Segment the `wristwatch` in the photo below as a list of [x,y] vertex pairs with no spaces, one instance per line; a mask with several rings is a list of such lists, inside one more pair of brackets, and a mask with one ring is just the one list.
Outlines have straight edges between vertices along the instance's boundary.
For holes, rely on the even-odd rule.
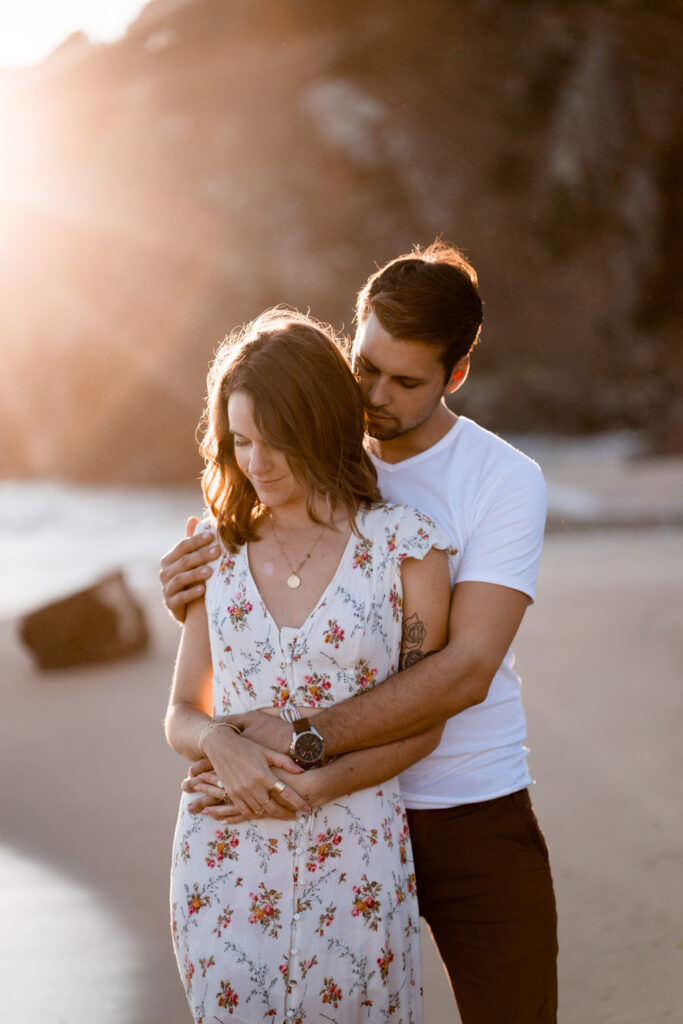
[[291,744],[289,750],[291,756],[295,763],[304,769],[316,767],[323,763],[324,757],[324,740],[317,730],[312,726],[307,718],[302,718],[292,723],[294,728]]

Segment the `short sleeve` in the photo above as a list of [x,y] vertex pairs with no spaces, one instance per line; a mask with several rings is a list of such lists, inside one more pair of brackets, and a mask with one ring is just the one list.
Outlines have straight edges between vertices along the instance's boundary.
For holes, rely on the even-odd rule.
[[415,558],[422,560],[432,548],[443,550],[450,556],[456,553],[446,533],[425,513],[405,505],[389,505],[387,509],[387,522],[385,526],[385,537],[388,551],[392,556],[398,566],[407,558]]
[[195,533],[198,534],[205,531],[216,533],[216,523],[209,514],[205,508],[202,515],[202,516],[195,529]]
[[458,566],[455,583],[468,581],[487,582],[520,590],[534,600],[540,556],[542,548],[547,504],[546,487],[540,468],[530,460],[524,460],[511,467],[498,477],[477,508],[473,529]]

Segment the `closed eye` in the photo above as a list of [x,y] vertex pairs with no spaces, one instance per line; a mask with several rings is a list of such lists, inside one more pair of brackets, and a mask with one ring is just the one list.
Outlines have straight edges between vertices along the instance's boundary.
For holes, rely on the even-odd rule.
[[244,438],[243,436],[237,435],[232,431],[229,432],[232,434],[233,439],[233,443],[235,448],[240,447],[244,447],[251,443],[248,439]]

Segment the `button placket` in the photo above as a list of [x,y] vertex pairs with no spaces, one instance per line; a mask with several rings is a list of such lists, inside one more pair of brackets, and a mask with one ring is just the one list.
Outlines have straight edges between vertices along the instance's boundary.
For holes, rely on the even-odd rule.
[[292,915],[290,929],[287,973],[288,983],[286,991],[285,1003],[286,1017],[294,1017],[295,1011],[291,1005],[293,1000],[300,1002],[301,962],[298,958],[302,944],[303,921],[305,912],[302,908],[301,897],[303,885],[301,881],[305,874],[306,836],[312,833],[315,810],[309,814],[300,813],[296,820],[293,851],[293,892]]
[[[295,1006],[300,1004],[301,964],[298,958],[302,943],[302,933],[304,912],[301,907],[302,880],[305,870],[306,835],[311,833],[314,813],[308,814],[298,814],[296,819],[292,853],[293,895],[287,963],[287,982],[285,1000],[285,1020],[291,1020],[296,1014]],[[299,640],[298,633],[284,626],[280,633],[280,647],[282,652],[283,674],[287,685],[290,701],[296,687],[294,664],[297,644]]]

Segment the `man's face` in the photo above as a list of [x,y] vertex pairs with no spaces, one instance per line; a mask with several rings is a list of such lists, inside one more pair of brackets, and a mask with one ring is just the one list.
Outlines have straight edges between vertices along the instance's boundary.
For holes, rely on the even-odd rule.
[[444,369],[435,347],[417,342],[395,340],[381,325],[375,314],[371,314],[358,329],[353,346],[353,369],[362,390],[366,409],[366,428],[369,435],[380,441],[388,441],[402,436],[424,425],[439,412],[445,387]]

